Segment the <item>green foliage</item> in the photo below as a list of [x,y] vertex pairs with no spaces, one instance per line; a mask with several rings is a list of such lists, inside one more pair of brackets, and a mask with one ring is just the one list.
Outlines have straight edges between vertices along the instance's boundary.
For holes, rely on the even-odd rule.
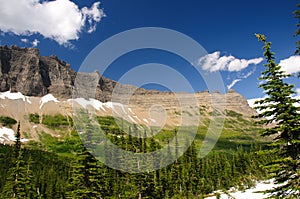
[[0,123],[4,126],[12,127],[11,126],[13,125],[17,123],[18,122],[14,119],[10,117],[2,116],[0,116]]
[[103,181],[102,172],[100,164],[88,151],[83,145],[77,154],[75,161],[72,165],[71,172],[71,177],[68,185],[68,189],[66,194],[67,198],[102,198],[102,192],[103,186],[102,188]]
[[[52,137],[47,134],[41,134],[41,142],[46,145],[46,149],[55,152],[60,156],[40,150],[26,149],[22,150],[24,165],[32,171],[28,178],[24,177],[29,189],[33,190],[34,197],[47,198],[152,198],[201,198],[215,190],[223,190],[235,186],[242,187],[253,185],[252,181],[266,177],[266,170],[259,166],[269,162],[273,158],[271,154],[263,155],[256,153],[260,148],[254,145],[235,143],[229,132],[224,134],[216,149],[206,157],[201,159],[197,158],[199,140],[195,140],[184,154],[172,164],[156,171],[136,174],[132,174],[112,169],[95,159],[82,145],[77,133],[73,130],[70,135],[66,136],[62,139]],[[107,126],[106,136],[115,144],[125,150],[140,153],[148,153],[161,148],[163,144],[174,137],[174,131],[166,130],[158,135],[147,138],[139,138],[136,125],[130,126],[128,135],[116,127],[116,123],[110,118],[98,118],[100,124]],[[14,154],[10,146],[0,146],[0,171],[5,180],[10,176],[10,169],[14,163]],[[122,158],[110,148],[106,151],[104,163],[114,162],[122,165]],[[93,140],[94,129],[86,125],[84,133],[79,136],[91,137],[92,139],[87,139],[92,146],[97,140]],[[3,187],[9,187],[10,180],[5,181],[0,178],[0,198],[7,198]],[[175,147],[169,147],[170,155],[175,153],[180,148],[178,140]],[[158,157],[154,163],[158,166],[170,156]],[[189,134],[189,128],[185,128],[185,134]],[[144,135],[148,133],[145,129]],[[172,154],[171,150],[175,150]]]
[[[61,137],[54,137],[45,133],[40,133],[40,142],[37,146],[32,143],[25,146],[29,149],[20,149],[22,153],[23,168],[29,168],[29,173],[22,178],[26,181],[28,190],[32,190],[32,198],[152,198],[200,198],[216,190],[223,190],[235,186],[242,189],[246,186],[253,186],[253,181],[267,177],[266,170],[259,166],[270,162],[273,158],[272,154],[262,155],[256,152],[260,150],[260,143],[254,144],[254,135],[257,127],[247,127],[243,120],[238,120],[233,117],[234,113],[229,113],[233,115],[226,123],[231,126],[224,129],[220,139],[213,151],[207,157],[200,159],[196,156],[208,128],[200,128],[195,140],[184,154],[172,164],[156,171],[134,174],[118,171],[104,165],[108,163],[123,164],[122,157],[106,145],[103,163],[98,161],[83,147],[80,138],[85,138],[85,145],[98,150],[103,150],[103,146],[98,148],[96,144],[103,141],[98,135],[97,129],[90,125],[81,126],[82,134],[78,135],[74,130],[69,132],[70,128],[63,130],[66,126],[60,126]],[[155,135],[152,134],[158,129],[145,129],[121,120],[116,120],[111,117],[96,117],[97,120],[105,132],[105,136],[114,144],[123,149],[137,153],[150,153],[165,146],[175,135],[174,130],[163,130]],[[0,178],[0,198],[9,198],[5,193],[10,184],[11,169],[14,164],[14,157],[13,148],[8,146],[0,146],[0,172],[4,179]],[[156,157],[153,163],[157,166],[177,152],[180,147],[177,139],[175,146],[169,148],[169,155],[162,157]],[[183,132],[189,137],[190,127],[182,127]],[[151,136],[146,138],[141,138],[142,134]],[[82,118],[85,122],[89,122],[89,118]],[[144,163],[141,167],[148,167]],[[124,130],[129,129],[127,134]]]
[[[298,23],[296,25],[298,29],[296,30],[295,35],[296,36],[300,35],[300,4],[298,4],[297,7],[298,8],[295,12],[294,10],[294,16],[298,21]],[[297,42],[297,49],[295,53],[296,54],[300,55],[300,40],[298,41]],[[300,76],[300,73],[299,74]]]
[[7,177],[5,185],[2,191],[3,195],[7,198],[28,198],[28,199],[37,197],[36,196],[32,186],[32,173],[29,163],[30,165],[30,160],[27,162],[24,161],[23,152],[21,148],[20,135],[20,123],[18,123],[17,131],[16,132],[15,136],[16,138],[14,148],[14,155],[12,159],[12,163],[13,163],[11,168],[9,168]]
[[284,73],[279,65],[275,63],[274,53],[271,50],[271,42],[267,42],[264,35],[256,34],[257,38],[264,43],[264,55],[267,61],[267,63],[260,79],[263,83],[259,86],[264,90],[267,95],[265,99],[257,101],[256,104],[258,104],[256,108],[262,112],[256,117],[261,119],[259,121],[260,124],[271,125],[261,131],[263,136],[271,136],[275,137],[272,144],[273,150],[269,153],[274,153],[278,155],[278,157],[275,161],[268,165],[268,167],[275,177],[277,183],[286,183],[270,191],[277,197],[295,197],[299,194],[300,188],[299,176],[300,164],[300,107],[295,106],[295,104],[300,102],[300,100],[293,98],[292,95],[296,93],[293,90],[294,86],[285,82],[284,79],[291,76]]
[[[69,134],[64,137],[64,139],[57,138],[45,133],[41,133],[39,136],[40,143],[43,145],[38,147],[41,148],[39,149],[43,148],[46,150],[54,152],[57,154],[60,154],[58,155],[67,157],[71,157],[75,156],[72,154],[72,152],[77,151],[79,146],[78,143],[82,142],[81,141],[79,136],[77,132],[73,130]],[[31,143],[31,147],[33,147],[32,145]]]
[[43,115],[42,120],[42,124],[43,124],[51,128],[64,127],[72,127],[73,125],[73,121],[71,117],[69,116],[64,116],[59,114],[57,115],[52,116],[50,115]]
[[[14,156],[14,147],[0,145],[0,171],[1,175],[0,182],[0,198],[10,198],[9,193],[12,193],[12,188],[15,184],[15,174],[19,173],[18,182],[16,187],[22,198],[28,198],[32,199],[37,198],[49,199],[56,198],[64,198],[66,184],[69,177],[69,164],[70,160],[65,158],[61,158],[56,155],[55,154],[39,150],[27,149],[21,149],[19,159],[16,163]],[[26,193],[24,197],[24,192]]]
[[226,110],[226,116],[231,117],[241,118],[243,115],[234,111],[230,110]]
[[40,119],[39,114],[35,113],[34,114],[32,113],[30,114],[29,115],[29,122],[36,123],[34,124],[39,124],[40,120],[39,122]]

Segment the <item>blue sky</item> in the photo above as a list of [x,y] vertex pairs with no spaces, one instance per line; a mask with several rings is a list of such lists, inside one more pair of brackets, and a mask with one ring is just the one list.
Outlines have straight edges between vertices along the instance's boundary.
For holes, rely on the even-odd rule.
[[[262,33],[266,35],[269,41],[273,41],[273,49],[276,53],[277,61],[285,65],[288,71],[295,72],[300,71],[300,57],[292,57],[296,48],[295,42],[300,39],[293,37],[297,22],[292,13],[296,8],[297,1],[293,0],[287,1],[261,1],[255,0],[249,1],[231,0],[227,1],[181,0],[108,0],[95,1],[89,0],[59,0],[55,1],[21,0],[0,0],[1,5],[0,10],[0,45],[17,45],[23,47],[36,47],[40,49],[41,55],[47,56],[54,54],[69,63],[73,69],[77,70],[90,52],[99,44],[114,35],[130,29],[146,27],[159,27],[166,28],[180,32],[190,37],[202,45],[208,54],[202,61],[201,67],[206,66],[206,70],[213,73],[220,72],[226,88],[232,88],[244,95],[247,99],[260,97],[264,96],[262,90],[257,88],[259,83],[257,79],[263,69],[262,52],[262,44],[255,38],[254,33]],[[145,49],[126,54],[113,62],[104,75],[117,81],[125,73],[136,66],[154,62],[170,66],[182,73],[187,77],[196,90],[205,90],[206,86],[187,61],[171,53],[159,50]],[[294,84],[300,89],[299,79],[293,78],[288,81]],[[145,85],[146,88],[162,88],[163,86]],[[165,78],[171,78],[166,73]]]

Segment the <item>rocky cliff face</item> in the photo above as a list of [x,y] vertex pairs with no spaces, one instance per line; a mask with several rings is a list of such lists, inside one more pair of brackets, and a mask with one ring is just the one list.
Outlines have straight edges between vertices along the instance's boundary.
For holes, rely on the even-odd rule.
[[42,96],[52,92],[58,96],[65,97],[70,96],[72,92],[72,88],[76,73],[72,70],[68,64],[59,60],[56,56],[44,57],[40,56],[38,49],[30,48],[20,48],[16,46],[12,46],[11,49],[6,46],[0,48],[0,91],[2,92],[10,90],[14,92],[18,91],[28,96]]
[[[77,73],[69,67],[71,66],[53,55],[49,57],[40,56],[38,49],[30,48],[20,48],[16,46],[8,47],[3,45],[0,49],[0,92],[10,91],[13,92],[21,92],[23,95],[40,97],[50,93],[56,97],[64,99],[77,98],[94,98],[103,102],[112,101],[112,94],[115,87],[119,88],[116,96],[122,96],[113,99],[114,101],[125,104],[130,104],[143,112],[152,106],[158,104],[162,106],[171,113],[176,112],[180,108],[175,95],[169,92],[150,91],[132,86],[118,84],[117,82],[101,76],[96,72],[88,74],[86,73]],[[210,107],[212,96],[226,99],[226,104],[221,104],[227,109],[236,111],[245,115],[250,115],[256,112],[249,107],[245,98],[234,91],[230,91],[225,96],[217,93],[211,94],[207,92],[201,92],[194,94],[182,94],[183,98],[188,99],[191,97],[196,97],[199,106],[206,107]],[[133,91],[134,95],[127,102],[123,99],[122,95]],[[76,81],[80,79],[84,79],[84,81]],[[225,103],[225,101],[221,101],[218,103]]]
[[[74,82],[76,77],[76,72],[70,68],[70,65],[65,62],[58,59],[55,55],[51,55],[50,57],[40,56],[38,49],[32,48],[20,48],[16,46],[9,47],[5,46],[0,46],[0,92],[10,91],[13,92],[20,92],[27,96],[43,96],[50,93],[57,97],[66,99],[71,98],[74,86]],[[96,93],[96,97],[102,101],[107,101],[113,88],[117,83],[107,78],[101,77],[98,82]]]

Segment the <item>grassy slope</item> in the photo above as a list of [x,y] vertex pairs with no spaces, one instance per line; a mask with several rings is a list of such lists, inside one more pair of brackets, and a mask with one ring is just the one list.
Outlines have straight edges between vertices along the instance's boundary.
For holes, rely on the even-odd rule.
[[[222,132],[213,150],[216,152],[226,152],[233,153],[240,145],[245,149],[249,148],[253,145],[264,145],[268,142],[262,139],[258,134],[259,126],[255,125],[253,120],[249,118],[245,118],[240,114],[233,111],[227,111],[227,115],[223,125]],[[72,152],[76,150],[76,143],[80,142],[80,138],[77,133],[72,121],[71,118],[65,118],[60,115],[55,116],[43,116],[48,119],[44,121],[39,125],[43,125],[46,127],[59,132],[60,137],[53,137],[48,134],[40,132],[40,142],[29,142],[28,146],[46,149],[65,156],[72,156]],[[121,120],[117,118],[116,120],[112,117],[97,117],[97,120],[103,130],[107,133],[108,137],[119,135],[127,136],[128,129],[133,129],[134,125],[126,121]],[[210,121],[209,117],[207,114],[202,120],[201,124],[198,128],[198,130],[194,140],[197,147],[201,147],[202,142],[205,138]],[[169,130],[163,129],[154,136],[156,142],[163,146],[165,146],[170,140],[174,138],[175,130]],[[139,131],[142,135],[145,130],[149,132],[148,128],[141,126]],[[183,127],[183,131],[188,135],[190,132],[190,127]],[[151,127],[152,131],[156,131],[155,127]],[[30,122],[36,123],[36,120]]]

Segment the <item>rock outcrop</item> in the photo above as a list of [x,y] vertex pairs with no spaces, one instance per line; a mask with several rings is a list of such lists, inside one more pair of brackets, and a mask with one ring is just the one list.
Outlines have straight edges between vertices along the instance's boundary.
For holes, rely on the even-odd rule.
[[9,90],[13,92],[20,92],[28,96],[42,96],[51,93],[61,97],[67,97],[71,95],[76,73],[70,67],[66,62],[61,61],[55,56],[46,57],[40,56],[38,49],[30,48],[20,48],[16,46],[9,47],[5,46],[0,47],[0,91],[4,92]]
[[[70,68],[69,64],[63,61],[59,60],[57,56],[53,55],[48,57],[40,56],[39,50],[34,48],[20,48],[16,46],[6,47],[8,46],[0,46],[0,92],[10,91],[13,92],[20,92],[27,96],[43,96],[50,93],[59,98],[63,98],[67,99],[72,97],[76,76],[76,72]],[[113,89],[117,83],[116,82],[104,77],[98,77],[97,87],[94,98],[97,98],[102,101],[109,101]]]

